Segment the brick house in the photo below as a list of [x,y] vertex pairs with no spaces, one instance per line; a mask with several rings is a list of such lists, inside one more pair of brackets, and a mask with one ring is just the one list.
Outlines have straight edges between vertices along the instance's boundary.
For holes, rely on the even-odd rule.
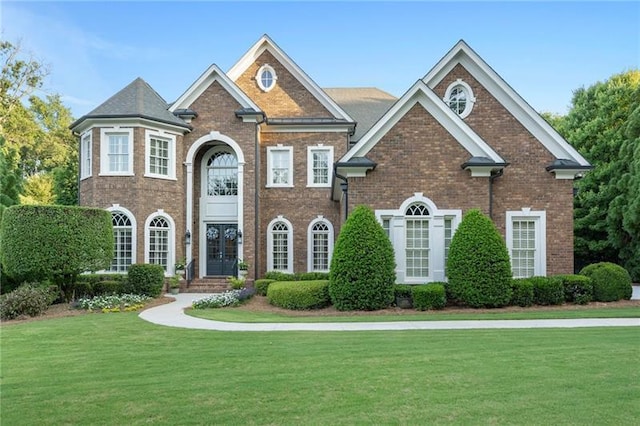
[[213,64],[175,102],[168,104],[140,77],[71,126],[80,139],[80,204],[105,208],[112,212],[116,245],[111,271],[124,272],[131,263],[160,263],[171,276],[177,259],[190,261],[195,279],[235,275],[239,258],[249,263],[249,280],[263,276],[269,269],[289,272],[328,271],[334,242],[350,209],[359,203],[371,206],[396,249],[397,282],[418,283],[444,280],[448,246],[465,210],[479,208],[491,217],[506,239],[515,277],[567,273],[573,271],[573,181],[591,166],[462,40],[398,99],[375,88],[321,88],[265,34],[226,74]]

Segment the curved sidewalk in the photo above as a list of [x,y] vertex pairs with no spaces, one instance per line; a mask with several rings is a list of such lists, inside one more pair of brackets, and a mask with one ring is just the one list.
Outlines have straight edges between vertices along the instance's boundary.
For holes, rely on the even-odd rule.
[[357,323],[234,323],[200,319],[185,314],[183,309],[190,306],[194,300],[208,296],[207,294],[184,293],[176,295],[167,295],[176,298],[174,302],[150,308],[140,313],[139,317],[147,321],[160,325],[181,328],[224,331],[319,331],[416,330],[469,329],[502,329],[525,328],[570,328],[640,326],[640,318],[577,319],[533,320],[498,320],[446,321],[363,322]]

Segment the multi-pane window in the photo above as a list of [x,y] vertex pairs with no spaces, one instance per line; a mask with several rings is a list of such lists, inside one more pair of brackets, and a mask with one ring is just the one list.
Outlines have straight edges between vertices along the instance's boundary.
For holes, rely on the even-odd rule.
[[126,272],[132,263],[133,251],[132,236],[133,232],[131,219],[124,212],[114,211],[112,214],[112,218],[114,241],[114,255],[109,271],[119,273]]
[[536,243],[536,225],[535,220],[521,219],[514,219],[511,226],[512,234],[512,244],[511,255],[512,269],[514,277],[519,278],[531,277],[535,275]]
[[169,175],[169,160],[170,162],[169,147],[170,141],[167,139],[155,137],[151,137],[149,141],[149,172],[152,174],[167,176]]
[[120,172],[129,172],[129,142],[129,133],[111,133],[107,135],[108,139],[108,148],[107,152],[108,160],[108,171],[117,173]]
[[311,232],[312,238],[312,271],[329,271],[329,254],[330,230],[327,224],[323,222],[317,222],[312,228]]
[[169,234],[170,226],[167,220],[163,217],[156,217],[149,223],[149,244],[148,248],[149,258],[149,263],[154,264],[160,264],[167,272],[169,255]]
[[220,151],[212,154],[207,163],[207,196],[238,196],[238,163],[234,154],[227,152]]
[[384,231],[388,238],[389,237],[390,239],[390,219],[388,218],[383,218],[382,221],[382,226]]
[[452,110],[458,114],[462,114],[465,110],[467,106],[467,95],[465,89],[461,86],[455,86],[451,91],[449,98],[449,106]]
[[445,277],[446,275],[446,270],[448,259],[449,254],[449,250],[453,234],[453,218],[449,217],[445,217],[444,222],[444,257]]
[[308,186],[326,187],[330,186],[330,168],[333,161],[333,147],[325,147],[321,146],[309,147],[307,159],[308,161]]
[[82,136],[81,141],[81,145],[80,152],[81,150],[80,174],[81,178],[85,178],[92,175],[92,142],[91,133],[90,131]]
[[278,222],[273,225],[271,232],[272,234],[272,252],[273,260],[271,265],[273,270],[284,271],[289,271],[289,228],[284,222]]
[[283,187],[289,187],[293,186],[293,181],[292,170],[293,166],[292,159],[292,147],[282,147],[272,147],[268,148],[268,186]]
[[405,248],[406,270],[406,277],[411,278],[427,278],[429,274],[429,213],[425,205],[419,204],[412,204],[408,208],[405,214]]
[[460,116],[462,118],[466,118],[470,113],[476,100],[473,94],[473,90],[467,83],[460,79],[458,79],[449,85],[446,91],[443,99],[450,109]]
[[260,89],[267,92],[274,88],[276,83],[277,77],[275,70],[269,65],[265,63],[258,71],[256,77],[256,81]]

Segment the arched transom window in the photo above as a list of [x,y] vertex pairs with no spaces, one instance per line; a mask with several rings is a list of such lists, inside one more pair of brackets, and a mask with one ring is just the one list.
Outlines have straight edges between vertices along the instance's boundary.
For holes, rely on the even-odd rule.
[[112,220],[114,239],[114,256],[109,271],[118,273],[127,271],[132,262],[133,253],[132,234],[132,224],[131,220],[124,212],[118,211],[112,211]]
[[282,222],[276,222],[272,228],[272,244],[273,262],[272,269],[280,271],[288,271],[290,266],[288,261],[290,248],[289,239],[289,229],[286,223]]
[[411,278],[425,278],[429,276],[429,212],[426,206],[420,203],[409,205],[405,213],[405,248],[406,270],[406,277]]
[[206,169],[207,181],[207,196],[238,196],[238,162],[236,156],[232,153],[225,151],[219,151],[212,154],[207,163]]
[[311,271],[329,271],[332,246],[332,231],[328,223],[324,221],[319,221],[311,226],[310,245],[311,256],[310,261]]
[[149,263],[154,264],[159,264],[167,271],[170,247],[169,244],[169,237],[170,225],[166,218],[159,216],[151,220],[149,227]]

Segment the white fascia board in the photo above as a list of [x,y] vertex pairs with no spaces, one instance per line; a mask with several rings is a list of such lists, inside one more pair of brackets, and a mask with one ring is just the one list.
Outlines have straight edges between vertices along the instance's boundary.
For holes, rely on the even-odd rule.
[[260,109],[232,80],[223,73],[217,65],[213,64],[172,104],[169,110],[172,114],[175,110],[189,108],[196,99],[212,84],[217,81],[243,108],[253,108],[257,113]]
[[263,125],[260,130],[264,133],[308,133],[312,132],[317,133],[346,133],[350,131],[353,126],[342,124],[332,124],[318,125],[310,124],[308,125]]
[[277,46],[273,40],[265,34],[253,45],[227,73],[227,76],[234,82],[252,65],[259,56],[267,50],[327,109],[336,118],[352,122],[354,121],[346,112],[315,83],[285,52]]
[[366,134],[361,137],[357,144],[347,152],[340,162],[345,162],[354,157],[365,156],[384,136],[416,103],[420,103],[472,156],[487,157],[497,163],[506,162],[478,135],[429,88],[419,79]]
[[459,63],[514,116],[555,158],[572,160],[583,166],[590,166],[589,162],[576,150],[550,125],[512,88],[478,55],[461,39],[422,80],[433,90],[442,80]]
[[113,127],[142,127],[148,129],[162,131],[177,135],[183,135],[190,132],[190,130],[186,128],[144,118],[136,117],[92,118],[90,117],[83,121],[80,125],[73,129],[74,132],[83,133],[92,128]]

